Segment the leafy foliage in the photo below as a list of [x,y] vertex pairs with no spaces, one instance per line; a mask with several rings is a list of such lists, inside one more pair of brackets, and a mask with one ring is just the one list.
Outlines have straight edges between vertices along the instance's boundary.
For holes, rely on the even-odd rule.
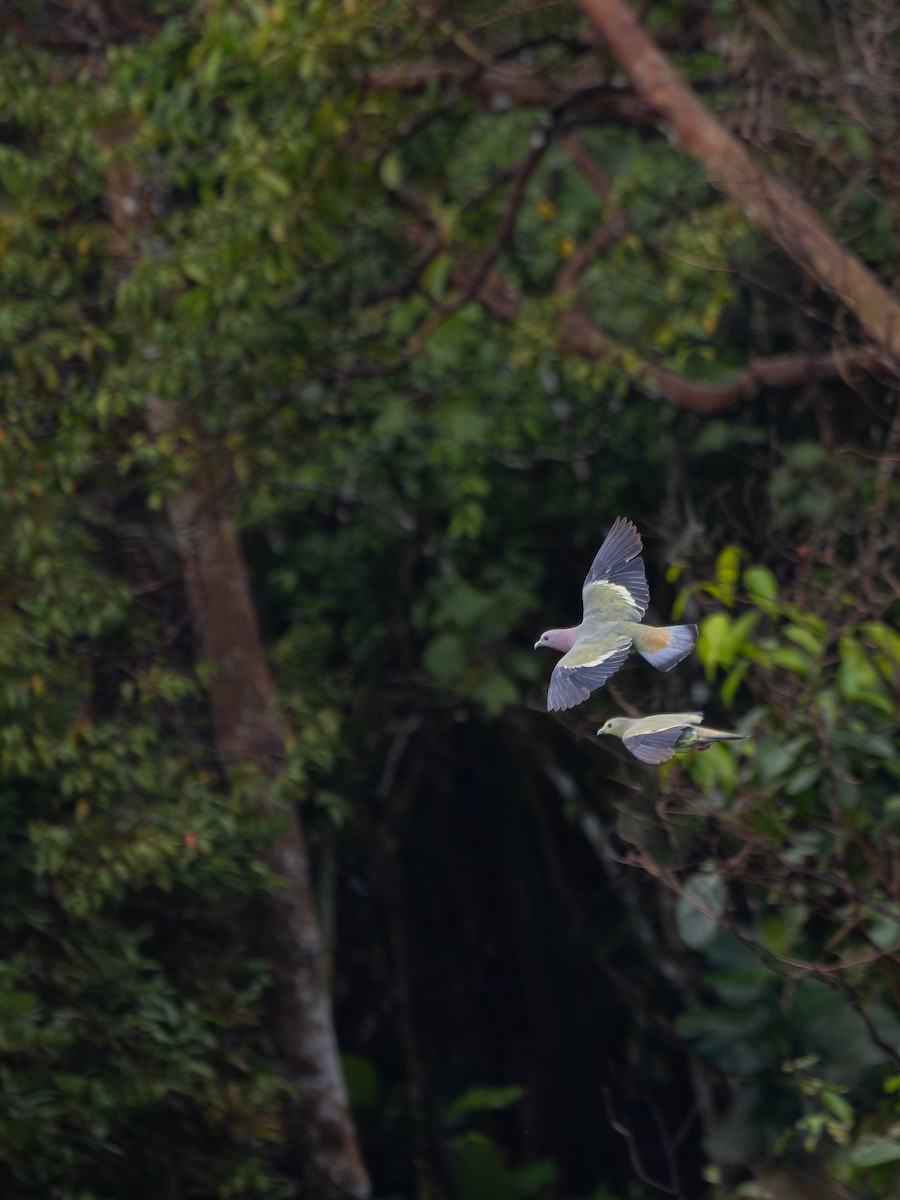
[[[886,365],[758,391],[711,419],[667,403],[657,367],[719,385],[755,358],[828,351],[854,332],[647,120],[572,8],[464,4],[435,16],[410,3],[211,3],[122,8],[85,61],[65,49],[78,32],[27,16],[4,40],[0,76],[0,494],[4,531],[0,593],[0,1100],[0,1182],[9,1197],[288,1196],[295,1192],[283,1121],[286,1098],[270,1044],[255,902],[273,884],[259,857],[277,831],[214,759],[204,688],[213,665],[195,663],[177,559],[160,509],[201,468],[226,474],[290,737],[273,800],[304,807],[351,1094],[379,1196],[757,1195],[797,1162],[841,1185],[887,1195],[899,1187],[897,1020],[898,688],[895,383]],[[834,230],[885,275],[896,257],[894,53],[875,5],[853,4],[851,18],[792,4],[774,14],[716,4],[703,17],[677,3],[652,6],[653,30],[711,104],[820,204]],[[644,529],[654,617],[700,621],[699,659],[664,678],[636,665],[595,701],[601,709],[705,707],[749,736],[738,748],[716,745],[655,776],[593,744],[598,713],[577,711],[564,729],[541,712],[548,661],[529,649],[541,627],[576,619],[580,579],[604,529],[622,512]],[[580,353],[566,331],[578,311],[602,334],[602,352]],[[178,402],[178,427],[152,433],[145,416],[151,399]],[[562,284],[598,228],[609,235]],[[141,209],[127,231],[112,218],[130,201]],[[399,76],[425,64],[421,86]]]
[[[679,1029],[708,1061],[742,1086],[706,1141],[713,1162],[733,1166],[800,1148],[827,1157],[835,1177],[851,1182],[868,1160],[871,1130],[885,1131],[892,1105],[884,1100],[897,1066],[892,987],[900,924],[891,866],[896,840],[898,771],[894,744],[900,640],[883,621],[859,620],[858,609],[840,609],[827,620],[786,599],[770,568],[745,563],[740,548],[730,545],[718,554],[715,579],[698,590],[721,605],[703,619],[698,649],[709,681],[716,681],[729,707],[755,700],[741,724],[753,737],[740,752],[699,755],[686,770],[704,797],[705,829],[690,815],[697,802],[692,787],[673,783],[682,806],[677,858],[688,864],[712,838],[715,858],[677,886],[679,933],[687,945],[703,954],[703,978],[715,1000],[698,1001],[679,1019]],[[882,1164],[881,1186],[895,1186]]]

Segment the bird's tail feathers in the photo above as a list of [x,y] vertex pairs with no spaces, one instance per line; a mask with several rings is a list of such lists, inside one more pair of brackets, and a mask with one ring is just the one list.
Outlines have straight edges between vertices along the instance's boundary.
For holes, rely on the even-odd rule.
[[633,643],[638,653],[660,671],[667,672],[684,659],[696,646],[698,635],[698,627],[692,623],[667,627],[656,627],[639,625],[634,628]]
[[698,740],[708,743],[719,740],[746,740],[746,735],[741,735],[731,732],[717,730],[709,727],[697,726],[692,731]]

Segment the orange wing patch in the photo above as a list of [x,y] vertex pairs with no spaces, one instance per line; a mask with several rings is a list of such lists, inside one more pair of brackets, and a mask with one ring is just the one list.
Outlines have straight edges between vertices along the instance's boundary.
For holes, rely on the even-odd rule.
[[656,652],[668,648],[672,639],[671,629],[646,626],[642,626],[641,646],[650,652]]

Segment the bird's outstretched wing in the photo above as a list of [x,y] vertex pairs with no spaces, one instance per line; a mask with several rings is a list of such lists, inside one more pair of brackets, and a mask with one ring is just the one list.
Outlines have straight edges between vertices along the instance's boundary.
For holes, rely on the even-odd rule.
[[619,637],[605,639],[606,644],[578,643],[560,659],[552,672],[548,692],[547,708],[551,711],[568,709],[587,699],[592,691],[603,685],[623,664],[628,657],[631,645],[630,639]]
[[632,754],[643,762],[654,765],[658,765],[672,758],[677,744],[688,726],[686,722],[671,725],[667,728],[641,732],[636,727],[626,732],[623,738],[623,743]]
[[641,559],[642,541],[637,529],[630,521],[620,517],[614,523],[596,555],[583,586],[584,621],[641,621],[649,603],[649,593],[643,563]]
[[632,727],[632,731],[645,732],[653,732],[660,729],[677,726],[681,727],[702,725],[703,713],[699,712],[659,713],[638,719]]

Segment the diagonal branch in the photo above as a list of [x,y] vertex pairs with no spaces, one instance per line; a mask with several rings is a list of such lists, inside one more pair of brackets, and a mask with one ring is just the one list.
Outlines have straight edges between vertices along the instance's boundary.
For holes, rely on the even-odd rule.
[[575,251],[572,256],[563,266],[558,273],[554,289],[557,295],[563,295],[572,289],[584,272],[596,258],[604,254],[630,230],[631,224],[627,212],[618,208],[607,221],[590,235]]
[[780,245],[816,282],[854,313],[864,331],[874,344],[900,361],[900,304],[868,268],[832,235],[815,211],[794,190],[755,163],[741,143],[707,109],[658,48],[624,0],[579,0],[581,6],[603,35],[641,97],[661,117],[682,149],[705,167],[711,180]]
[[370,68],[363,79],[374,91],[394,91],[420,93],[435,85],[442,86],[451,96],[458,94],[473,98],[491,111],[502,112],[510,108],[529,107],[538,108],[579,123],[604,123],[613,122],[649,132],[658,129],[658,115],[648,103],[629,88],[600,85],[558,85],[534,75],[527,75],[499,66],[482,68],[430,60],[422,62]]
[[563,145],[570,162],[578,170],[591,186],[601,200],[608,204],[612,191],[612,185],[606,173],[591,153],[587,149],[578,135],[572,133],[565,138]]
[[532,146],[514,172],[505,207],[492,244],[483,254],[467,278],[460,294],[449,304],[441,306],[425,320],[410,340],[406,350],[408,357],[413,357],[436,328],[478,296],[495,266],[497,259],[511,237],[519,211],[523,202],[527,186],[548,148],[549,140],[545,133],[541,132],[535,135]]
[[[605,223],[580,245],[558,273],[555,288],[557,295],[563,295],[572,289],[593,259],[605,253],[631,229],[630,217],[622,208],[614,206]],[[583,176],[605,204],[609,203],[612,192],[610,181],[600,165],[585,147],[577,135],[571,134],[565,138],[563,145],[569,160]]]
[[[694,380],[650,360],[643,360],[634,374],[636,383],[649,384],[679,406],[702,415],[710,415],[734,407],[740,400],[757,392],[763,387],[778,388],[796,387],[814,380],[846,376],[854,370],[870,370],[884,364],[885,356],[872,347],[866,346],[815,354],[782,355],[754,360],[731,380],[718,384]],[[610,336],[594,324],[584,311],[572,311],[561,317],[561,344],[565,353],[597,361],[623,350]]]

